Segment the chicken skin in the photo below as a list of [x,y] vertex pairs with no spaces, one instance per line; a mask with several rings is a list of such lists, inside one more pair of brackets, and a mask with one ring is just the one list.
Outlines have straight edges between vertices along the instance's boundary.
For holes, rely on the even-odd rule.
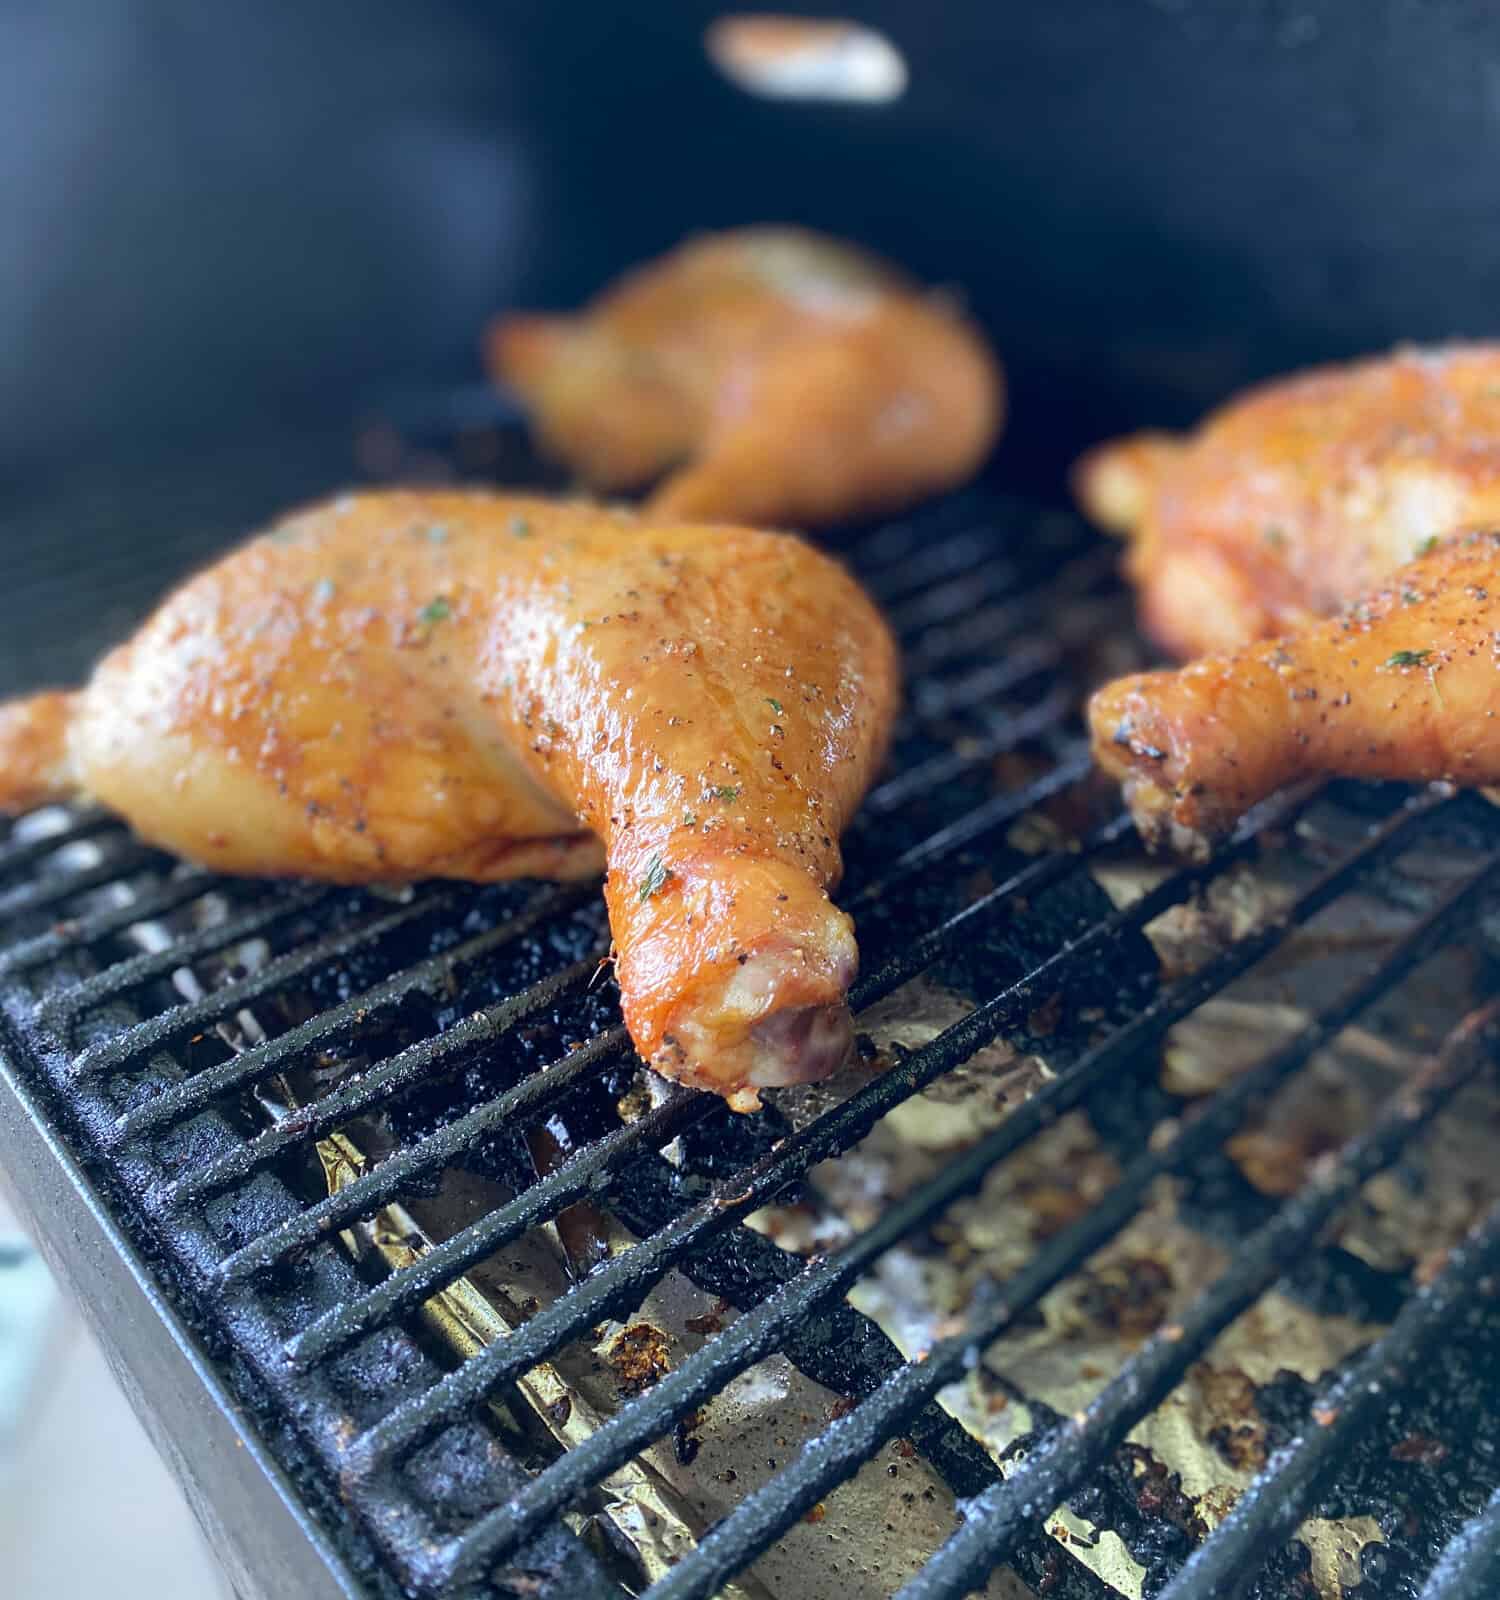
[[1098,523],[1131,538],[1127,569],[1139,590],[1143,624],[1164,649],[1181,658],[1227,650],[1303,627],[1385,581],[1429,536],[1500,519],[1500,344],[1469,344],[1429,350],[1405,349],[1383,358],[1321,369],[1260,387],[1220,410],[1188,437],[1146,434],[1106,444],[1083,457],[1074,484],[1084,508]]
[[605,885],[625,1020],[640,1053],[661,1072],[755,1110],[762,1087],[822,1077],[842,1061],[851,1035],[845,996],[858,960],[850,921],[827,898],[841,871],[838,837],[882,758],[898,696],[896,649],[883,620],[844,569],[789,535],[655,522],[626,513],[499,495],[395,492],[349,496],[294,515],[184,585],[74,695],[48,694],[0,708],[0,807],[17,811],[49,798],[86,795],[123,815],[143,837],[217,870],[358,883],[422,878],[588,877],[607,862]]
[[1000,368],[979,334],[940,299],[922,292],[884,264],[841,242],[792,228],[756,227],[689,240],[670,254],[627,275],[578,316],[511,315],[498,318],[486,336],[491,369],[530,406],[541,443],[597,490],[631,491],[658,484],[648,508],[659,516],[799,527],[824,525],[902,506],[962,482],[977,469],[998,435],[1004,405]]
[[1178,670],[1142,674],[1110,684],[1094,695],[1090,712],[1095,757],[1102,768],[1123,780],[1128,802],[1145,839],[1199,855],[1251,806],[1297,778],[1328,776],[1495,785],[1500,777],[1500,532],[1454,534],[1393,574],[1388,584],[1343,613],[1276,640],[1256,642],[1233,654],[1209,656]]

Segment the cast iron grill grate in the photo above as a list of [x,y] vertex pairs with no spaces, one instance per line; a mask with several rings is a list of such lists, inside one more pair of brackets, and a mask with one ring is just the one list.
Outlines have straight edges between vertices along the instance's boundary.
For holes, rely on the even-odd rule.
[[[1251,816],[1212,861],[1145,872],[1130,895],[1107,896],[1102,869],[1132,856],[1131,827],[1090,783],[1077,720],[1080,690],[1129,616],[1112,581],[1113,556],[1070,520],[982,491],[847,539],[846,554],[902,632],[911,679],[894,762],[849,837],[843,903],[856,913],[866,965],[853,996],[862,1015],[933,971],[973,1004],[924,1043],[885,1056],[800,1116],[775,1110],[752,1126],[690,1092],[629,1096],[633,1060],[598,971],[608,943],[595,893],[574,888],[424,886],[404,896],[224,882],[167,861],[97,815],[30,818],[0,851],[0,1001],[11,1063],[97,1174],[169,1287],[226,1359],[267,1435],[304,1451],[325,1518],[349,1507],[394,1584],[420,1592],[617,1593],[646,1579],[577,1538],[563,1516],[765,1357],[778,1353],[848,1401],[649,1586],[655,1598],[715,1595],[895,1441],[910,1441],[960,1498],[960,1525],[901,1590],[920,1597],[965,1593],[1003,1562],[1051,1596],[1109,1593],[1049,1519],[1067,1501],[1112,1527],[1119,1505],[1097,1503],[1133,1427],[1161,1404],[1225,1328],[1279,1281],[1348,1268],[1329,1231],[1375,1176],[1399,1168],[1488,1071],[1494,1048],[1487,1012],[1456,1005],[1433,1034],[1425,1062],[1349,1137],[1273,1201],[1224,1176],[1228,1141],[1350,1028],[1393,1009],[1432,965],[1461,952],[1478,998],[1495,986],[1485,921],[1500,889],[1500,815],[1476,796],[1335,787],[1288,796]],[[1499,1464],[1474,1421],[1498,1397],[1485,1365],[1500,1346],[1500,1222],[1481,1194],[1473,1233],[1427,1273],[1385,1274],[1387,1330],[1287,1419],[1265,1470],[1207,1538],[1137,1502],[1130,1531],[1148,1588],[1183,1596],[1312,1592],[1289,1536],[1306,1515],[1375,1507],[1384,1537],[1358,1594],[1414,1594],[1451,1538],[1432,1593],[1467,1595],[1493,1563]],[[1170,1177],[1233,1253],[1073,1416],[1033,1403],[1034,1429],[999,1461],[939,1401],[947,1386],[996,1367],[992,1352],[1134,1221]],[[845,1297],[896,1248],[931,1231],[1065,1117],[1085,1117],[1116,1159],[1114,1182],[976,1291],[916,1360]],[[823,1255],[784,1249],[746,1219],[807,1192],[808,1176],[996,1040],[1045,1054],[1050,1071],[1033,1093]],[[739,1312],[572,1448],[523,1464],[486,1401],[525,1410],[516,1388],[528,1372],[635,1309],[674,1270]],[[1167,1093],[1156,1072],[1172,1029],[1362,895],[1401,917],[1280,1041],[1200,1101]],[[636,1243],[580,1270],[569,1288],[460,1362],[445,1358],[416,1316],[423,1304],[531,1230],[597,1210],[629,1229]],[[507,1195],[395,1271],[352,1260],[339,1235],[469,1165],[495,1176]],[[1182,971],[1160,960],[1151,930],[1244,873],[1294,863],[1291,891]],[[1371,1463],[1392,1427],[1440,1417],[1445,1467],[1392,1486]],[[384,1141],[377,1158],[321,1190],[328,1142],[353,1128]],[[540,1161],[522,1132],[563,1130],[556,1160]]]

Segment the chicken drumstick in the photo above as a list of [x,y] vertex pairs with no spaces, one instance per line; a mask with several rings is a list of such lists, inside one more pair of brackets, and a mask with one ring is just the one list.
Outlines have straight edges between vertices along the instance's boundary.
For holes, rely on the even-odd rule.
[[607,861],[606,891],[626,1023],[639,1050],[660,1071],[754,1110],[761,1087],[822,1077],[841,1061],[851,1034],[844,996],[857,966],[850,921],[826,895],[840,873],[839,836],[882,756],[898,697],[895,648],[881,617],[843,569],[792,537],[725,527],[659,526],[630,514],[494,495],[390,493],[346,497],[293,516],[186,584],[74,694],[47,694],[0,709],[0,809],[20,810],[50,798],[87,795],[124,815],[141,835],[218,870],[368,883],[431,875],[476,879],[589,876]]
[[1340,776],[1417,781],[1447,779],[1466,785],[1500,784],[1500,533],[1487,531],[1452,535],[1394,574],[1387,586],[1335,617],[1274,641],[1261,641],[1233,654],[1209,656],[1178,670],[1127,677],[1098,691],[1090,709],[1095,756],[1102,768],[1120,778],[1143,836],[1199,854],[1250,806],[1302,776]]

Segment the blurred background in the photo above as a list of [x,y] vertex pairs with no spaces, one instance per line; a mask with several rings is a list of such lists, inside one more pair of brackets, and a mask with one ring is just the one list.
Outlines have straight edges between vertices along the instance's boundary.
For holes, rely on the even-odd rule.
[[[754,220],[796,220],[857,238],[965,294],[1006,357],[1014,403],[998,470],[1054,496],[1079,445],[1121,426],[1183,423],[1245,380],[1314,359],[1489,328],[1500,283],[1500,14],[1485,0],[1077,0],[1060,6],[953,0],[938,18],[899,0],[840,8],[889,38],[906,64],[904,93],[880,104],[761,98],[736,87],[706,59],[703,31],[726,6],[665,0],[644,7],[452,0],[263,0],[249,8],[198,0],[10,0],[0,17],[0,525],[15,576],[43,584],[6,622],[6,685],[77,675],[201,545],[221,542],[279,505],[352,475],[351,428],[401,398],[416,404],[479,383],[478,330],[504,305],[567,306],[690,230]],[[80,587],[77,556],[123,540],[133,559]],[[47,584],[53,546],[67,544],[66,583]]]
[[[693,3],[563,6],[543,0],[265,0],[243,7],[207,0],[0,0],[0,692],[78,677],[178,574],[288,502],[367,474],[428,473],[423,428],[460,424],[484,440],[510,413],[482,383],[477,336],[503,306],[566,307],[690,230],[764,219],[800,222],[852,237],[961,292],[998,343],[1010,375],[1013,418],[994,471],[1014,486],[1055,498],[1081,445],[1126,426],[1183,423],[1245,381],[1298,364],[1415,339],[1492,331],[1500,281],[1500,10],[1483,0],[1071,0],[1069,4],[881,3],[838,8],[880,32],[902,64],[898,93],[871,101],[760,97],[731,82],[705,55],[704,30],[726,7]],[[75,1593],[107,1571],[117,1596],[214,1592],[192,1525],[85,1336],[10,1218],[0,1225],[0,1561],[11,1600]],[[88,1474],[67,1518],[48,1518],[49,1485]],[[486,447],[470,463],[478,476],[506,477],[504,449]]]

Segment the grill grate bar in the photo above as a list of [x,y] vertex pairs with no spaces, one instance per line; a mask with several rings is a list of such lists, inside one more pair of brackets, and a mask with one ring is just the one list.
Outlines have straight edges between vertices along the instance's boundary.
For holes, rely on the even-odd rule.
[[985,497],[972,491],[956,493],[927,509],[885,522],[872,529],[858,530],[853,547],[858,556],[858,567],[864,581],[877,581],[882,574],[889,574],[944,541],[968,536],[978,527],[995,528],[995,506],[984,503]]
[[991,550],[997,549],[993,532],[1009,523],[1020,524],[1034,519],[1034,509],[1029,503],[1014,500],[995,491],[971,489],[957,492],[925,507],[871,527],[851,530],[855,536],[848,548],[857,552],[861,578],[871,580],[896,568],[940,541],[970,534],[976,527],[990,530]]
[[132,843],[105,861],[79,870],[37,878],[0,894],[0,919],[8,919],[43,911],[85,892],[114,884],[132,872],[166,862],[162,853],[147,846]]
[[[316,1472],[316,1514],[333,1518],[365,1553],[363,1570],[376,1572],[380,1592],[417,1581],[431,1536],[435,1506],[452,1511],[455,1490],[440,1475],[424,1478],[433,1498],[416,1498],[389,1482],[373,1486],[359,1513],[364,1530],[378,1541],[378,1550],[363,1546],[363,1534],[347,1520],[336,1492],[344,1441],[351,1428],[349,1395],[318,1374],[293,1382],[281,1354],[286,1323],[257,1291],[215,1292],[209,1276],[223,1249],[204,1214],[164,1215],[152,1186],[160,1172],[151,1153],[138,1144],[108,1153],[108,1165],[141,1208],[125,1214],[137,1237],[168,1253],[180,1272],[179,1291],[193,1293],[196,1314],[232,1355],[238,1378],[252,1385],[241,1393],[250,1419],[279,1418],[273,1440],[281,1461],[290,1463],[300,1486],[309,1486],[302,1474]],[[86,1136],[96,1140],[112,1113],[100,1084],[70,1082],[65,1057],[51,1033],[32,1031],[33,1004],[18,985],[2,994],[7,1048],[14,1027],[33,1053],[30,1058],[64,1096]],[[558,1576],[568,1594],[618,1594],[566,1530],[551,1530],[529,1551],[524,1564]],[[464,1492],[505,1493],[519,1469],[499,1453],[489,1453],[478,1425],[465,1437],[472,1451]],[[308,1276],[314,1305],[357,1292],[360,1280],[339,1251],[323,1253]],[[391,1335],[398,1384],[438,1376],[418,1346],[400,1333]],[[295,1203],[292,1192],[273,1179],[262,1184],[256,1200],[275,1210]],[[223,1121],[208,1121],[202,1129],[209,1149],[239,1137]],[[181,1065],[166,1057],[160,1071],[181,1071]],[[124,1004],[110,1008],[116,1018],[129,1014]]]
[[103,811],[95,811],[74,817],[64,828],[25,838],[10,838],[0,845],[0,876],[8,876],[29,867],[67,845],[119,827],[118,819]]
[[[800,1131],[783,1140],[778,1148],[670,1225],[608,1263],[500,1344],[488,1346],[416,1401],[392,1412],[353,1445],[353,1459],[372,1465],[385,1456],[410,1448],[460,1416],[494,1389],[496,1376],[566,1315],[570,1329],[558,1339],[559,1345],[593,1322],[596,1300],[628,1283],[650,1285],[695,1244],[759,1208],[820,1161],[844,1152],[867,1134],[880,1118],[982,1047],[1031,1008],[1041,987],[1094,954],[1100,945],[1140,927],[1183,898],[1216,866],[1247,852],[1264,829],[1284,822],[1289,807],[1264,810],[1247,819],[1221,852],[1217,862],[1186,865],[1126,909],[1106,918],[928,1043]],[[865,1006],[910,976],[899,957],[867,982],[862,979],[851,999]],[[986,898],[1001,899],[1059,860],[1052,856],[1024,870]],[[661,1383],[638,1403],[635,1415],[657,1415]],[[558,1464],[557,1470],[588,1446],[581,1446]],[[542,1357],[532,1355],[521,1371]],[[655,1433],[671,1425],[669,1415]],[[952,921],[967,921],[968,911]]]
[[181,1004],[84,1049],[74,1063],[75,1076],[83,1077],[118,1070],[163,1047],[169,1040],[208,1027],[317,967],[333,963],[433,911],[451,899],[449,890],[420,897],[370,920],[337,931],[275,959],[243,979],[213,989],[199,1000]]
[[[998,1162],[1034,1137],[1171,1026],[1279,943],[1286,929],[1280,925],[1250,936],[1175,988],[1045,1086],[987,1137],[936,1178],[897,1204],[860,1237],[804,1272],[657,1383],[645,1404],[616,1418],[464,1537],[475,1542],[468,1560],[491,1559],[583,1490],[778,1345],[790,1328],[833,1294],[843,1290],[895,1242],[975,1189]],[[1009,1301],[1012,1316],[1034,1302],[1104,1240],[1083,1240],[1098,1218],[1119,1216],[1115,1228],[1128,1222],[1134,1200],[1120,1195],[1112,1212],[1105,1203],[1049,1245],[1014,1283]],[[1308,920],[1344,890],[1352,870],[1365,870],[1389,852],[1432,809],[1430,805],[1391,818],[1354,856],[1324,876],[1287,913],[1288,923]],[[1395,972],[1413,964],[1472,898],[1467,887],[1451,897],[1388,965]],[[795,1490],[799,1506],[776,1531],[782,1531],[841,1479],[799,1478],[792,1468],[761,1493],[781,1497]],[[551,1337],[539,1355],[534,1331],[554,1306],[513,1337],[527,1348],[506,1346],[505,1382],[557,1348]],[[886,1437],[855,1436],[863,1405],[839,1424],[838,1439],[854,1442],[839,1464],[854,1472]],[[1306,1044],[1302,1055],[1267,1071],[1290,1072],[1319,1045],[1300,1038],[1287,1049]],[[758,1531],[740,1542],[751,1558],[775,1536]],[[1358,1007],[1379,993],[1374,978],[1350,999]],[[589,1298],[584,1325],[613,1313]],[[945,1034],[913,1054],[905,1068],[940,1048]],[[719,1527],[726,1529],[760,1500],[751,1496]],[[1174,1153],[1179,1163],[1203,1148],[1196,1143]],[[937,1381],[914,1402],[915,1411],[942,1385]],[[826,1434],[803,1453],[821,1450],[834,1435]],[[740,1563],[714,1568],[721,1578]]]
[[73,948],[89,946],[139,923],[161,917],[221,887],[224,880],[194,867],[124,904],[63,923],[46,932],[20,942],[0,952],[0,977],[21,974],[58,957]]
[[974,668],[952,679],[928,678],[914,690],[911,705],[911,723],[916,726],[960,711],[1007,692],[1022,683],[1041,674],[1058,672],[1063,660],[1063,646],[1057,638],[1023,639],[1008,647],[1000,660]]
[[[1163,1327],[1097,1396],[1081,1420],[1062,1423],[1036,1445],[1003,1483],[979,1495],[968,1509],[968,1519],[901,1592],[902,1600],[923,1600],[968,1594],[1001,1559],[1038,1510],[1049,1512],[1121,1442],[1138,1420],[1162,1401],[1215,1338],[1306,1252],[1329,1221],[1372,1176],[1392,1164],[1449,1099],[1491,1061],[1490,1052],[1471,1047],[1475,1029],[1460,1024],[1437,1057],[1387,1102],[1366,1132],[1343,1144],[1336,1158],[1318,1165],[1299,1193],[1237,1247],[1233,1265],[1194,1301],[1179,1322]],[[1356,1435],[1352,1410],[1326,1429],[1328,1447],[1343,1451]],[[967,1343],[988,1342],[994,1312],[967,1336]],[[1275,1536],[1275,1523],[1263,1512],[1257,1540]],[[945,1371],[961,1364],[961,1353],[945,1351]],[[936,1349],[923,1372],[939,1358]]]
[[[925,626],[915,629],[916,637],[902,652],[905,672],[912,678],[931,670],[942,668],[947,662],[981,650],[989,651],[1000,647],[1016,634],[1036,622],[1037,602],[1032,598],[1002,600],[972,612],[957,624]],[[1048,593],[1055,593],[1064,586],[1061,577],[1056,588]]]
[[892,812],[913,799],[948,782],[1062,723],[1073,712],[1073,700],[1066,689],[1059,686],[1031,707],[1019,713],[996,713],[989,733],[965,743],[963,748],[940,753],[907,769],[875,788],[865,799],[864,810],[872,817]]
[[[1084,603],[1082,596],[1115,572],[1119,556],[1112,548],[1097,546],[1070,560],[1045,588],[1045,602],[1033,594],[997,600],[976,608],[971,586],[968,590],[966,603],[932,621],[921,616],[908,623],[906,632],[918,635],[904,652],[906,670],[913,675],[926,672],[954,657],[976,649],[991,649],[1006,639],[1017,627],[1035,625],[1039,612],[1068,602],[1068,610],[1061,614],[1072,620],[1075,609]],[[1116,604],[1112,597],[1100,597]]]
[[987,568],[978,574],[968,569],[949,581],[922,588],[888,608],[885,614],[893,628],[902,639],[918,630],[927,631],[973,608],[977,586],[980,593],[1005,593],[1016,588],[1014,570],[1006,566],[999,569]]
[[[865,882],[846,906],[852,911],[874,900],[913,873],[1018,818],[1050,798],[1079,783],[1092,769],[1092,755],[1086,746],[1078,745],[1062,748],[1052,769],[1022,790],[1003,793],[984,802],[949,825],[907,849],[893,861],[883,875]],[[1125,830],[1123,820],[1114,825]]]
[[[1055,1236],[1004,1285],[990,1285],[968,1333],[946,1342],[841,1421],[837,1429],[806,1445],[791,1468],[742,1503],[679,1566],[662,1592],[678,1596],[711,1594],[723,1579],[753,1559],[805,1512],[853,1474],[946,1383],[959,1376],[972,1350],[987,1344],[1130,1223],[1153,1182],[1215,1151],[1256,1103],[1266,1097],[1451,934],[1456,922],[1474,912],[1479,895],[1476,884],[1466,883],[1449,895],[1407,938],[1324,1014],[1219,1095],[1168,1144],[1142,1153],[1084,1216]],[[1035,1099],[931,1186],[936,1204],[923,1204],[908,1226],[917,1226],[964,1193],[974,1191],[999,1161],[1065,1111],[1137,1051],[1118,1052],[1110,1040],[1064,1078],[1046,1086],[1050,1104],[1033,1112]],[[897,1240],[881,1223],[881,1238],[843,1278],[847,1284]],[[1403,830],[1377,841],[1376,852],[1384,855]],[[1293,915],[1304,921],[1319,908],[1298,903]],[[1191,1006],[1174,1003],[1170,1009],[1182,1016],[1202,999],[1196,995]],[[1009,1123],[1024,1115],[1026,1125],[1012,1130]],[[1491,876],[1500,878],[1498,855]]]
[[[904,638],[917,630],[927,630],[975,609],[976,601],[1013,592],[1026,587],[1013,564],[992,554],[976,562],[963,564],[956,550],[949,553],[956,566],[951,573],[924,572],[920,583],[903,585],[900,593],[891,600],[879,586],[872,586],[892,627]],[[1084,542],[1075,536],[1065,547],[1049,551],[1054,572],[1071,556],[1077,554]],[[922,556],[912,557],[911,568],[931,565]],[[933,546],[933,556],[939,558],[942,546]],[[1051,591],[1051,584],[1043,582],[1044,593]]]
[[[1008,901],[1024,894],[1035,894],[1078,872],[1093,855],[1129,836],[1133,827],[1129,816],[1121,815],[1084,838],[1075,854],[1041,856],[937,926],[905,945],[873,973],[861,975],[849,992],[850,1006],[857,1012],[876,1002],[925,969],[953,941],[954,935]],[[1176,876],[1161,887],[1182,885],[1183,895],[1192,887]],[[1045,963],[1022,981],[1030,983],[1045,969]],[[1116,925],[1113,918],[1090,933]]]
[[[322,1137],[349,1119],[395,1097],[403,1088],[428,1080],[472,1044],[495,1041],[535,1011],[587,983],[597,969],[603,949],[538,982],[505,1001],[426,1040],[422,1040],[301,1107],[218,1160],[179,1179],[166,1196],[169,1205],[188,1205],[250,1176],[301,1142]],[[229,1257],[223,1267],[226,1277],[236,1275],[231,1269],[237,1257]]]
[[[329,1232],[379,1208],[415,1180],[445,1165],[485,1133],[544,1109],[591,1070],[624,1056],[632,1047],[624,1026],[616,1025],[489,1102],[382,1161],[378,1167],[331,1195],[316,1208],[320,1227]],[[494,1249],[484,1231],[485,1218],[473,1224],[355,1300],[342,1303],[319,1318],[288,1343],[287,1355],[294,1365],[305,1368],[347,1346],[375,1328],[419,1306]]]
[[[475,1260],[549,1220],[581,1198],[600,1189],[607,1174],[619,1169],[643,1149],[658,1149],[715,1108],[713,1097],[674,1088],[662,1102],[632,1123],[622,1125],[577,1152],[514,1199],[487,1214],[478,1224],[493,1241]],[[305,1225],[308,1214],[304,1212],[274,1234],[267,1234],[227,1259],[219,1270],[226,1281],[241,1280],[299,1245],[310,1245],[326,1235],[328,1229]],[[295,1231],[298,1237],[290,1244],[285,1236]]]
[[[1017,588],[1013,568],[991,566],[978,573],[966,570],[950,580],[928,586],[887,608],[886,614],[892,626],[903,639],[916,632],[927,633],[976,610],[976,600],[1015,592]],[[1046,582],[1032,596],[1044,609],[1056,591],[1053,582]],[[1059,566],[1071,552],[1059,549],[1054,555]]]
[[373,1010],[391,1005],[420,990],[434,991],[451,979],[454,970],[523,936],[539,922],[581,901],[585,891],[577,889],[559,894],[546,890],[516,916],[440,954],[416,963],[300,1025],[201,1072],[172,1089],[119,1118],[115,1129],[118,1141],[180,1121],[203,1110],[228,1091],[240,1088],[333,1039],[342,1029]]
[[[1453,1252],[1438,1279],[1409,1299],[1390,1328],[1312,1407],[1312,1426],[1276,1454],[1210,1537],[1191,1557],[1162,1594],[1162,1600],[1190,1600],[1194,1596],[1211,1595],[1229,1600],[1242,1592],[1269,1551],[1292,1534],[1333,1467],[1390,1406],[1390,1394],[1409,1382],[1415,1367],[1438,1338],[1448,1333],[1465,1308],[1484,1293],[1483,1283],[1500,1269],[1500,1206],[1494,1207]],[[1500,1525],[1487,1533],[1492,1558],[1500,1544]]]
[[1500,1590],[1500,1490],[1496,1490],[1483,1512],[1464,1525],[1442,1553],[1422,1591],[1420,1600],[1491,1600]]
[[[891,566],[881,569],[862,568],[861,583],[878,599],[890,619],[899,626],[903,598],[927,589],[944,579],[972,573],[975,568],[984,567],[987,580],[998,585],[1016,585],[1020,576],[1012,563],[1002,557],[997,558],[991,538],[982,530],[969,528],[926,546]],[[971,603],[974,592],[971,579],[968,588]]]
[[[38,1019],[53,1027],[112,998],[259,933],[281,919],[329,897],[327,888],[300,885],[277,890],[269,899],[219,923],[180,937],[159,951],[145,952],[118,962],[75,985],[52,992],[38,1006]],[[145,920],[138,908],[132,920]]]

